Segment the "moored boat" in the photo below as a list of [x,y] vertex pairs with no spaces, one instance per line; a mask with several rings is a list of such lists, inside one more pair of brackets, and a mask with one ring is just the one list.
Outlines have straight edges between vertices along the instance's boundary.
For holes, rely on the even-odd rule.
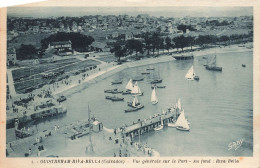
[[174,123],[168,123],[168,127],[173,127],[174,128],[178,126],[179,125],[177,125]]
[[183,54],[175,55],[171,56],[177,60],[183,60],[194,59],[194,55],[191,53],[187,54]]
[[160,131],[159,130],[163,129],[164,125],[163,127],[163,120],[161,120],[161,124],[157,127],[153,129],[156,131]]
[[59,103],[62,102],[66,100],[66,97],[62,95],[63,96],[60,96],[57,100]]
[[148,68],[145,70],[155,70],[155,68]]
[[140,77],[133,78],[133,81],[140,81],[144,80],[144,77],[142,76],[138,76]]
[[153,89],[156,88],[166,88],[166,86],[162,86],[154,84],[150,87]]
[[152,81],[151,80],[151,84],[162,83],[162,79],[157,79]]
[[216,71],[222,71],[222,67],[214,67],[206,65],[205,67],[207,70]]
[[142,72],[141,74],[143,75],[148,74],[150,74],[150,72]]
[[132,102],[127,102],[128,106],[135,108],[136,107],[141,104],[139,102],[137,97],[136,95]]
[[246,65],[244,64],[242,64],[242,67],[246,67]]
[[105,99],[112,100],[112,96],[105,96]]
[[110,100],[115,101],[124,101],[124,98],[114,97],[116,96],[112,97],[112,99]]
[[157,88],[166,88],[166,86],[158,86],[157,84]]
[[114,101],[124,101],[124,98],[122,98],[114,96],[105,96],[106,99]]
[[115,94],[119,94],[123,93],[123,91],[115,90],[117,91],[113,91],[110,93]]
[[176,129],[184,131],[189,131],[190,129],[187,119],[185,117],[184,111],[183,109],[177,120],[175,123],[176,127]]
[[190,67],[192,68],[190,68],[185,76],[186,79],[189,80],[197,80],[198,82],[199,78],[195,73],[193,66]]
[[139,105],[134,108],[128,109],[124,111],[126,112],[130,112],[137,111],[143,108],[145,106],[143,105]]
[[112,93],[118,90],[119,89],[114,88],[116,89],[104,90],[104,93]]
[[122,95],[131,94],[131,90],[125,90],[127,91],[123,91],[122,94]]
[[194,80],[198,81],[199,80],[199,76],[194,76]]
[[216,53],[210,62],[208,62],[208,59],[207,61],[208,63],[205,65],[204,65],[206,69],[206,70],[215,71],[220,71],[221,72],[222,71],[222,67],[217,67],[216,64]]
[[157,88],[157,85],[156,84],[152,84],[151,87],[152,89]]
[[113,84],[111,85],[122,84],[123,81],[121,80],[122,81],[116,81],[110,83]]

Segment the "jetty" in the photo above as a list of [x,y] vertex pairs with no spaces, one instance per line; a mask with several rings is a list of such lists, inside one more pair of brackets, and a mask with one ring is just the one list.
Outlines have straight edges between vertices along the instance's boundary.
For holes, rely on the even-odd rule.
[[138,120],[138,122],[134,123],[131,125],[125,126],[120,128],[122,134],[123,133],[126,137],[130,137],[132,138],[139,135],[140,134],[146,133],[150,131],[153,131],[157,126],[161,125],[161,122],[163,122],[163,125],[168,125],[166,124],[172,121],[172,120],[176,120],[176,109],[170,108],[168,111],[156,114],[147,119],[142,120]]

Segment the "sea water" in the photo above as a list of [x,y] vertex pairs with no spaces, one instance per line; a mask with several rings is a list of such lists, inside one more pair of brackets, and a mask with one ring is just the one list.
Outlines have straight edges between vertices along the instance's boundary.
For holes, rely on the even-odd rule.
[[[253,52],[244,52],[240,53],[229,53],[217,54],[217,65],[223,68],[223,72],[211,71],[205,70],[206,59],[201,56],[195,57],[194,60],[175,60],[167,62],[126,69],[90,86],[84,90],[69,96],[67,100],[63,104],[68,110],[67,114],[63,117],[58,118],[36,124],[40,130],[48,129],[56,125],[60,125],[69,124],[78,120],[87,119],[89,106],[91,110],[91,115],[95,117],[104,124],[105,127],[113,129],[122,126],[131,124],[139,119],[144,119],[149,117],[154,114],[173,106],[179,97],[186,116],[190,123],[190,131],[186,132],[177,130],[174,128],[166,127],[162,130],[149,132],[140,136],[141,143],[146,143],[151,147],[160,153],[161,156],[252,156],[253,152]],[[150,74],[144,75],[144,81],[138,81],[139,86],[144,95],[138,97],[140,103],[144,105],[144,108],[138,111],[125,114],[124,110],[129,108],[126,103],[133,100],[133,96],[129,95],[116,95],[119,97],[124,97],[124,102],[114,102],[105,99],[105,95],[113,95],[104,93],[104,89],[110,89],[117,88],[122,91],[130,78],[134,78],[140,76],[142,72],[150,72]],[[155,89],[159,102],[153,106],[150,100],[152,91],[150,81],[158,78],[164,79],[162,83],[157,85],[165,85],[167,88]],[[198,81],[189,81],[185,79],[185,75],[193,64],[195,72],[201,79]],[[230,143],[236,142],[242,140],[240,148],[229,148]],[[111,82],[123,79],[123,84],[119,85],[111,85]],[[145,70],[148,68],[155,68],[155,70]],[[240,65],[245,64],[245,68]],[[140,137],[136,137],[137,142]]]

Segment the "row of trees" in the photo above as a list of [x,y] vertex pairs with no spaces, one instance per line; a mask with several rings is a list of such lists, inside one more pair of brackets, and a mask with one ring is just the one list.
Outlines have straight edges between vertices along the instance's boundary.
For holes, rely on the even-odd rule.
[[162,49],[164,53],[164,49],[165,49],[169,52],[170,49],[172,49],[176,48],[177,50],[181,49],[182,50],[182,52],[185,47],[190,47],[191,51],[194,45],[198,45],[204,48],[209,46],[207,45],[226,44],[230,44],[231,41],[242,40],[246,38],[252,38],[252,32],[248,33],[249,34],[238,35],[236,34],[229,36],[224,35],[219,37],[220,36],[210,35],[199,35],[198,37],[192,36],[185,36],[183,35],[172,38],[168,37],[168,36],[164,38],[160,36],[160,34],[155,32],[154,34],[148,33],[142,34],[140,40],[132,39],[125,42],[119,41],[116,42],[113,46],[111,50],[111,54],[113,52],[118,59],[119,62],[122,56],[125,56],[133,53],[134,52],[136,53],[136,57],[138,52],[141,53],[147,52],[147,55],[150,55],[150,51],[154,54],[157,49],[158,55],[160,49]]

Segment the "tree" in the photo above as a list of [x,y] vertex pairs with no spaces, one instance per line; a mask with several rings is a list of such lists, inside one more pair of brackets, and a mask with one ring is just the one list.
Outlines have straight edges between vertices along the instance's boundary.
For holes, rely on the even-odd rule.
[[184,34],[185,32],[186,34],[186,30],[189,29],[191,31],[195,31],[197,30],[190,25],[186,25],[182,24],[180,25],[178,25],[177,28],[178,30],[182,30]]
[[27,45],[21,44],[20,48],[18,49],[17,49],[16,53],[18,61],[19,60],[34,59],[38,58],[37,53],[37,49],[32,45]]
[[126,48],[118,44],[114,44],[116,45],[109,51],[112,53],[114,53],[115,57],[116,57],[118,62],[120,62],[120,58],[124,56],[125,56],[126,52]]
[[225,36],[221,36],[219,39],[220,42],[225,42],[225,45],[227,45],[228,40],[230,45],[230,38],[228,36],[224,35]]
[[173,40],[175,43],[175,45],[177,49],[180,48],[181,48],[183,52],[183,48],[188,46],[189,44],[188,40],[187,39],[187,38],[182,35],[181,36],[175,37],[174,36]]
[[91,36],[87,36],[79,33],[69,32],[71,33],[59,32],[58,33],[50,36],[49,37],[42,40],[41,43],[42,48],[46,49],[48,46],[50,42],[68,41],[70,40],[72,44],[72,48],[74,48],[76,50],[80,50],[84,49],[94,42],[94,40]]
[[159,55],[159,49],[163,49],[163,54],[164,52],[165,47],[164,40],[163,38],[160,38],[159,42],[159,46],[158,53]]
[[141,41],[133,39],[130,39],[132,40],[128,40],[126,43],[126,47],[125,45],[126,49],[130,51],[130,53],[133,53],[134,50],[136,53],[136,57],[138,52],[143,53],[143,46]]
[[167,36],[165,39],[165,44],[166,42],[165,47],[165,49],[168,50],[168,54],[169,52],[169,50],[172,46],[171,39]]
[[149,56],[150,52],[152,40],[150,33],[146,32],[144,35],[145,47],[147,49],[148,53]]
[[196,38],[196,43],[202,47],[204,48],[205,47],[209,45],[207,44],[216,44],[216,43],[218,40],[217,36],[213,35],[199,35],[197,39]]
[[187,26],[182,24],[180,25],[178,25],[177,28],[178,30],[182,30],[184,34],[185,33],[186,33]]
[[192,45],[193,45],[195,41],[195,37],[189,36],[185,38],[187,39],[186,40],[188,44],[189,45],[190,45],[192,51]]
[[160,38],[158,33],[157,32],[153,33],[153,34],[151,38],[152,42],[151,43],[152,45],[153,53],[154,55],[155,49],[159,49],[160,45]]

